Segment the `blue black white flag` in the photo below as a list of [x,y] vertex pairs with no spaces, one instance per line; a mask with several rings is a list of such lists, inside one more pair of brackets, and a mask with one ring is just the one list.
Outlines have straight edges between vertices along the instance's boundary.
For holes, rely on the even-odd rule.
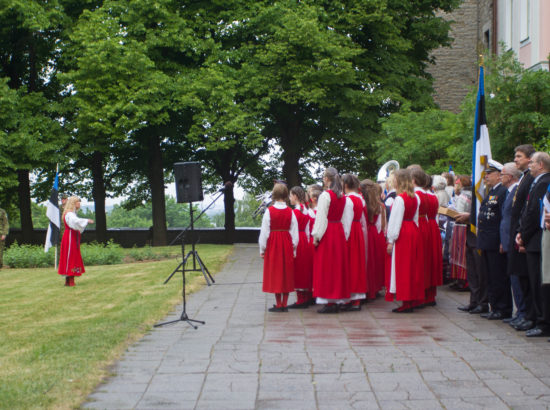
[[49,248],[53,246],[57,246],[59,242],[60,232],[60,214],[58,200],[58,187],[59,183],[58,174],[56,173],[53,187],[51,193],[50,198],[47,204],[47,209],[46,214],[50,222],[47,231],[45,246],[44,248],[45,252],[48,252]]
[[480,205],[485,195],[485,188],[483,184],[483,180],[488,163],[492,157],[488,130],[487,125],[485,107],[484,78],[484,70],[482,65],[479,69],[479,85],[476,104],[473,147],[472,166],[472,205],[470,217],[470,223],[472,232],[476,232],[478,214]]

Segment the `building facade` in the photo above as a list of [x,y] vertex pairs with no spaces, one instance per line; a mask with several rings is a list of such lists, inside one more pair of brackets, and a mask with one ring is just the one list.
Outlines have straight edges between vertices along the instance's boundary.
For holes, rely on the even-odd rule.
[[499,46],[497,52],[506,51],[512,49],[525,68],[532,70],[549,70],[550,38],[550,0],[495,0],[496,14],[496,30]]

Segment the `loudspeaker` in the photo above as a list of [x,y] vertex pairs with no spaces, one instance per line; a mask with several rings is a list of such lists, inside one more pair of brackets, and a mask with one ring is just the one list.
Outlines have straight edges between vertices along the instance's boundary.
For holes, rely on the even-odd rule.
[[179,162],[174,164],[174,169],[177,203],[186,203],[198,201],[202,201],[203,199],[202,182],[200,164],[197,162]]

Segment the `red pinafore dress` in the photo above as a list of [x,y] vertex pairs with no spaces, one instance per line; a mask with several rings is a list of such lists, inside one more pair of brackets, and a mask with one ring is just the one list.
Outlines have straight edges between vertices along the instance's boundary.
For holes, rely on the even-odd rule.
[[313,261],[313,255],[314,249],[312,243],[308,240],[308,236],[306,233],[310,219],[309,215],[303,213],[302,208],[293,210],[297,220],[299,233],[299,240],[296,252],[296,257],[294,261],[294,284],[296,290],[309,291],[312,289]]
[[367,219],[367,270],[368,292],[368,298],[373,300],[376,296],[376,293],[381,290],[384,285],[385,279],[386,242],[385,235],[383,231],[378,232],[376,224],[381,215],[374,215],[373,222],[368,221],[368,213],[364,212]]
[[427,216],[428,208],[428,194],[424,192],[415,191],[415,194],[420,198],[419,213],[418,219],[420,235],[419,242],[419,250],[421,257],[418,263],[422,264],[421,268],[423,272],[425,289],[430,288],[431,274],[430,270],[431,250],[431,229],[429,228]]
[[364,234],[360,220],[364,212],[365,207],[362,201],[359,197],[352,195],[347,196],[353,202],[353,221],[351,225],[351,229],[347,244],[349,265],[349,272],[351,283],[351,293],[360,294],[366,294],[367,290],[366,250],[365,239]]
[[65,220],[66,216],[63,219],[64,227],[64,231],[61,243],[59,264],[58,269],[58,274],[68,276],[81,276],[85,271],[81,254],[80,249],[81,235],[80,231],[70,228]]
[[[405,192],[399,195],[404,200],[404,214],[399,236],[394,243],[394,253],[396,292],[395,295],[395,300],[410,301],[421,300],[425,298],[424,275],[420,267],[419,262],[421,257],[419,245],[420,235],[419,229],[414,221],[417,205],[417,197],[410,198]],[[394,295],[389,293],[390,287],[392,258],[389,254],[389,262],[386,267],[386,300],[392,301]]]
[[442,245],[441,233],[436,219],[439,206],[438,198],[434,195],[427,194],[428,204],[427,215],[430,232],[431,257],[428,262],[430,265],[430,287],[436,287],[443,284],[443,268]]
[[351,293],[346,246],[346,240],[343,226],[341,221],[345,206],[346,200],[345,196],[338,198],[332,190],[326,191],[330,195],[331,201],[327,216],[328,221],[327,228],[317,247],[314,258],[313,283],[313,290],[314,296],[327,299],[345,299],[349,298]]
[[264,255],[263,286],[263,291],[269,293],[288,293],[294,291],[294,259],[292,239],[289,232],[292,219],[292,208],[278,209],[272,206],[267,209],[270,214],[270,231]]

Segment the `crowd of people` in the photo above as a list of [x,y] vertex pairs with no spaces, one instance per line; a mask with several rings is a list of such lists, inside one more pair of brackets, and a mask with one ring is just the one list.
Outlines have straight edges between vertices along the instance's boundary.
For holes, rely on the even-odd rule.
[[[412,166],[392,173],[385,182],[386,195],[380,184],[370,180],[361,181],[353,174],[339,175],[335,168],[326,168],[323,177],[323,187],[316,185],[309,186],[305,192],[300,186],[289,189],[284,183],[275,183],[272,194],[273,205],[264,212],[259,240],[260,254],[264,259],[263,291],[275,294],[276,304],[268,310],[274,312],[285,312],[289,309],[303,309],[313,304],[323,305],[318,313],[332,313],[361,310],[362,303],[377,296],[384,288],[386,300],[403,301],[393,312],[408,313],[424,307],[436,305],[436,288],[442,284],[443,270],[442,242],[437,217],[440,201],[432,189],[432,177],[425,173],[420,166]],[[296,302],[288,306],[288,297],[291,292],[296,292]]]
[[[393,172],[382,185],[370,180],[360,181],[354,174],[340,176],[335,168],[327,168],[323,175],[323,187],[314,184],[305,190],[300,187],[288,188],[282,181],[275,184],[272,195],[273,203],[264,214],[259,240],[260,254],[264,259],[263,291],[275,294],[276,302],[268,311],[285,313],[289,309],[303,309],[315,304],[323,305],[317,312],[326,313],[360,310],[363,302],[375,298],[384,288],[386,300],[403,302],[392,312],[409,313],[424,307],[436,305],[437,288],[445,279],[453,281],[452,288],[471,291],[469,303],[458,309],[491,320],[502,320],[529,337],[550,335],[550,233],[550,155],[537,151],[530,144],[515,147],[513,161],[503,164],[490,159],[485,168],[483,183],[484,195],[480,196],[478,187],[472,192],[472,176],[447,174],[430,176],[417,164]],[[296,291],[296,302],[288,305],[288,296]]]

